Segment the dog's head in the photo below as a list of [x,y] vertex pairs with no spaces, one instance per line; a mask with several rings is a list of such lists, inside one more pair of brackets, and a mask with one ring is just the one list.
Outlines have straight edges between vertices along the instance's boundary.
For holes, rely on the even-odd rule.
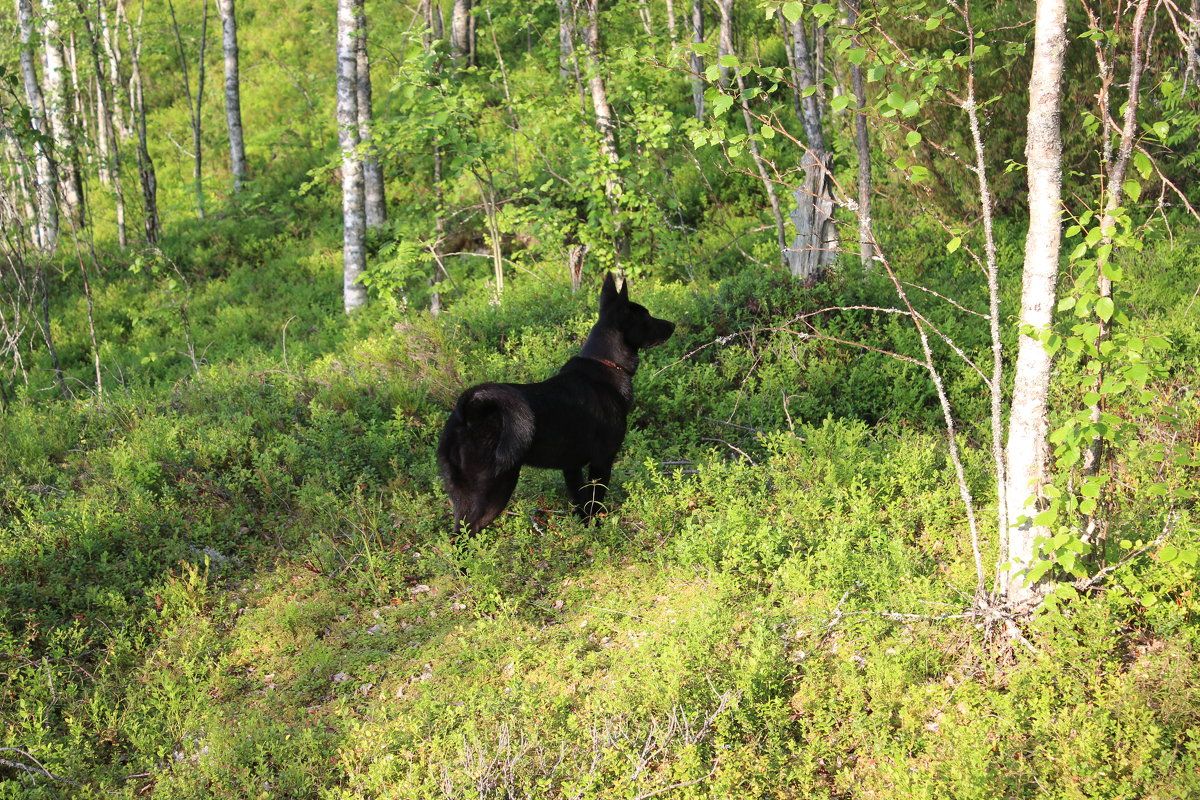
[[627,346],[636,350],[655,346],[664,342],[671,336],[675,328],[674,323],[653,317],[645,307],[629,300],[627,282],[622,281],[620,289],[617,288],[617,280],[610,271],[604,281],[600,299],[600,314],[602,320],[608,320],[612,326],[620,331]]

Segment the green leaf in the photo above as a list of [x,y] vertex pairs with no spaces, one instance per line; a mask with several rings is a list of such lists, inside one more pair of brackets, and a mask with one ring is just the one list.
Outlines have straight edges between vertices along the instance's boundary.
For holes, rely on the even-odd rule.
[[790,23],[795,23],[801,18],[803,11],[803,5],[799,2],[788,2],[783,5],[782,10],[785,17]]
[[1178,549],[1171,545],[1165,545],[1159,552],[1159,559],[1164,563],[1170,563],[1176,560],[1178,556]]
[[726,54],[721,56],[718,63],[721,66],[729,68],[737,68],[740,64],[738,57],[732,54]]
[[1123,270],[1121,267],[1111,262],[1107,262],[1102,267],[1102,272],[1105,277],[1114,282],[1119,282],[1124,279]]
[[713,99],[712,107],[714,116],[722,116],[732,106],[733,102],[732,96],[724,94],[719,94]]
[[908,101],[901,110],[902,115],[906,117],[911,117],[916,115],[920,110],[920,103],[915,99]]
[[1164,139],[1168,136],[1170,128],[1169,124],[1164,121],[1158,121],[1153,124],[1152,128],[1154,132],[1160,139]]
[[1056,308],[1057,311],[1066,311],[1071,309],[1077,304],[1077,298],[1073,296],[1067,296],[1060,300]]
[[909,131],[906,136],[906,143],[908,147],[915,147],[916,145],[920,144],[923,138],[921,133],[917,131]]
[[940,17],[935,16],[928,19],[925,23],[925,30],[930,31],[940,27],[942,20]]
[[1109,297],[1101,297],[1096,302],[1094,307],[1097,315],[1104,321],[1107,322],[1111,319],[1114,309],[1114,301]]
[[1149,179],[1152,172],[1152,163],[1150,159],[1145,153],[1139,151],[1134,154],[1133,160],[1135,168],[1143,179]]
[[833,111],[840,112],[849,106],[851,99],[849,95],[840,95],[830,100],[830,106]]
[[1099,498],[1101,491],[1101,485],[1099,481],[1093,479],[1087,481],[1081,486],[1080,491],[1081,496],[1088,498]]
[[860,47],[849,49],[846,55],[848,60],[855,65],[861,65],[864,61],[867,55],[867,49]]
[[954,253],[960,248],[962,241],[961,237],[955,236],[947,242],[946,248],[948,253]]
[[1086,498],[1079,504],[1079,510],[1082,514],[1089,515],[1093,514],[1097,507],[1097,500],[1093,498]]
[[1122,185],[1123,190],[1132,202],[1136,202],[1140,199],[1141,191],[1141,185],[1136,179],[1127,179]]

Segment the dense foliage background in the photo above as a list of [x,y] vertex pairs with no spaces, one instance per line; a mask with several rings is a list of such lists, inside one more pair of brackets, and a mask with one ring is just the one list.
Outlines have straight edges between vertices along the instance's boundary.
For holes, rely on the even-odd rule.
[[[964,617],[975,587],[971,549],[936,395],[919,358],[917,335],[882,268],[858,262],[853,214],[838,211],[846,250],[823,281],[806,287],[781,267],[774,224],[738,105],[777,123],[750,129],[787,209],[803,154],[782,18],[845,27],[834,6],[736,3],[732,26],[746,91],[722,90],[719,71],[704,74],[709,112],[695,120],[683,2],[672,37],[663,2],[602,3],[603,66],[622,155],[608,163],[582,81],[560,72],[558,4],[485,0],[475,8],[475,56],[457,63],[425,26],[423,8],[380,0],[368,2],[377,145],[387,186],[389,222],[368,234],[368,305],[348,318],[341,309],[341,189],[334,109],[334,12],[322,4],[285,0],[238,6],[249,181],[233,193],[220,93],[219,24],[208,20],[208,93],[200,98],[206,215],[197,219],[180,44],[195,73],[205,5],[177,0],[178,40],[166,7],[147,4],[140,51],[163,234],[155,246],[138,241],[137,168],[126,150],[131,246],[117,246],[113,192],[89,176],[86,225],[64,230],[56,253],[38,255],[7,221],[0,438],[0,797],[1106,797],[1185,797],[1200,794],[1200,624],[1195,580],[1200,290],[1196,74],[1176,31],[1195,30],[1174,4],[1156,10],[1127,223],[1112,255],[1128,393],[1115,392],[1105,411],[1122,421],[1104,472],[1106,538],[1090,552],[1089,576],[1152,544],[1088,591],[1019,623],[1024,639]],[[956,7],[915,2],[865,7],[861,51],[831,34],[818,87],[834,175],[849,197],[857,175],[848,67],[867,68],[876,240],[921,312],[981,364],[990,357],[980,215],[968,126],[953,98],[966,76]],[[674,338],[644,358],[609,515],[592,528],[568,514],[557,474],[527,469],[507,515],[477,539],[454,544],[433,454],[443,420],[461,388],[483,380],[540,381],[574,353],[592,322],[603,272],[622,268],[636,300],[679,325]],[[1031,3],[1005,3],[971,11],[985,51],[973,53],[995,202],[1004,342],[1015,342],[1026,210],[1022,175]],[[1127,7],[1118,3],[1096,28],[1073,6],[1063,116],[1070,252],[1101,206],[1095,39],[1124,73]],[[995,528],[988,399],[981,378],[939,340],[934,351],[958,419],[968,484]],[[15,20],[0,10],[9,167],[33,152],[20,115]],[[1054,413],[1060,422],[1083,407],[1082,353],[1065,346],[1054,379]],[[36,267],[45,278],[47,315],[68,395],[63,395],[25,283]],[[1083,253],[1063,258],[1062,296],[1080,296]],[[587,244],[581,290],[571,292],[567,253]],[[505,290],[495,287],[494,233],[502,243]],[[1063,308],[1063,339],[1088,318]],[[718,66],[715,29],[696,52]],[[75,27],[91,4],[58,10]]]

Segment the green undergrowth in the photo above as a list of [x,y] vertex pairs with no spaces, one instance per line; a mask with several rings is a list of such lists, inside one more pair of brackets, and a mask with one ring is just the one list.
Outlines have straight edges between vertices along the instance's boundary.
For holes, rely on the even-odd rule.
[[[462,387],[483,380],[540,380],[574,352],[594,319],[596,274],[578,295],[552,281],[514,279],[500,304],[474,283],[448,293],[445,315],[372,309],[347,323],[331,300],[338,259],[327,247],[264,231],[250,256],[222,257],[222,238],[111,267],[97,283],[104,395],[57,399],[44,363],[0,415],[0,759],[0,797],[797,797],[1186,797],[1200,792],[1200,671],[1193,573],[1149,555],[1117,574],[1116,586],[1140,586],[1079,599],[1064,616],[1037,621],[1025,646],[998,653],[960,614],[976,585],[971,543],[932,388],[913,364],[801,334],[820,333],[914,356],[919,343],[895,315],[844,310],[795,321],[820,307],[885,304],[885,282],[849,274],[811,291],[765,269],[714,282],[633,282],[633,297],[680,325],[672,341],[646,354],[636,380],[637,400],[606,516],[591,528],[566,512],[558,474],[528,469],[505,517],[477,539],[453,543],[433,455],[444,417]],[[984,395],[978,377],[938,351],[961,420],[967,480],[979,503],[983,566],[990,576],[996,557]],[[1174,345],[1161,407],[1195,423],[1195,335],[1170,287],[1151,269],[1134,299],[1141,325],[1161,320]],[[69,376],[85,382],[91,369],[82,302],[66,298],[56,330]],[[1119,508],[1113,538],[1152,540],[1162,509]],[[917,301],[981,359],[988,342],[927,296]],[[1177,541],[1195,546],[1193,511],[1178,509]],[[1152,467],[1129,463],[1123,480],[1135,486]],[[1158,261],[1185,266],[1186,257],[1167,250]]]

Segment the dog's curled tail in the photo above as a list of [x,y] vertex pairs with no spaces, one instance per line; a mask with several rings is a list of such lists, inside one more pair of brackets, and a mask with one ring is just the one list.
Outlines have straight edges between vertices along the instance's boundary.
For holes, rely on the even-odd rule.
[[491,462],[493,476],[499,476],[519,466],[533,439],[535,430],[534,415],[524,397],[513,388],[500,384],[482,384],[468,390],[460,397],[447,428],[454,426],[458,428],[457,456],[454,460],[461,466],[466,462],[479,465]]

